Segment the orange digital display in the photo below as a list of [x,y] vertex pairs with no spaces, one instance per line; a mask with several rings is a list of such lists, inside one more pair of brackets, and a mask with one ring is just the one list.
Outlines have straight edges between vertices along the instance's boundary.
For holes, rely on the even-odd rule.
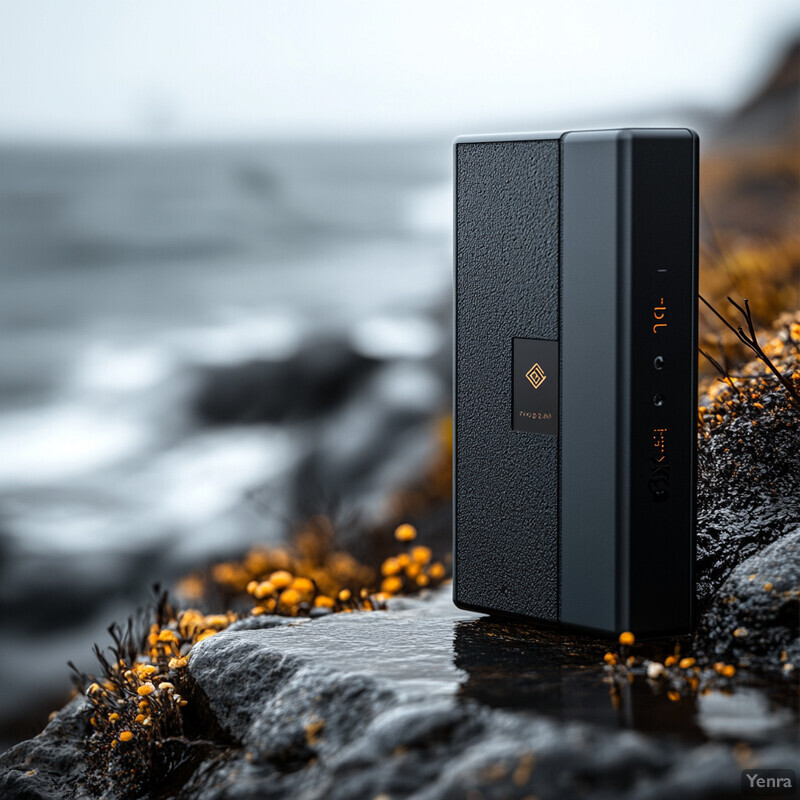
[[666,307],[665,300],[662,296],[659,300],[659,305],[653,306],[653,317],[656,321],[652,329],[653,333],[659,333],[659,328],[663,328],[667,327],[667,322],[665,321],[667,308]]

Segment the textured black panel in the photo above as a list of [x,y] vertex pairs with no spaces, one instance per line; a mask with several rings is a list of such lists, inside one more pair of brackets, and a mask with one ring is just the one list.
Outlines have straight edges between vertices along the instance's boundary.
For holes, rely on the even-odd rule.
[[456,144],[456,286],[455,419],[456,452],[455,522],[456,602],[473,608],[521,613],[551,621],[558,620],[558,438],[553,436],[511,430],[513,337],[557,340],[559,308],[559,140],[539,141],[468,142]]

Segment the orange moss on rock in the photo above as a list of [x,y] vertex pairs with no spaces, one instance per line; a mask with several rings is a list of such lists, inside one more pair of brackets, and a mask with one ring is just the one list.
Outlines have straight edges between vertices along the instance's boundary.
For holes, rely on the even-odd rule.
[[[385,561],[381,570],[375,570],[332,546],[328,519],[319,516],[306,525],[291,544],[274,548],[256,548],[239,561],[229,561],[211,567],[205,575],[196,575],[178,584],[191,587],[191,600],[205,606],[221,595],[231,606],[224,612],[206,613],[198,608],[176,609],[168,604],[165,592],[155,608],[155,619],[138,635],[132,621],[124,632],[116,627],[110,628],[114,642],[111,661],[95,648],[103,673],[97,677],[76,671],[80,684],[92,706],[89,754],[97,791],[119,779],[136,790],[145,789],[149,776],[161,772],[152,765],[162,759],[164,741],[183,742],[185,730],[183,708],[189,703],[190,685],[187,672],[193,646],[224,630],[243,616],[271,613],[289,616],[314,616],[327,613],[381,610],[394,595],[412,593],[444,582],[448,573],[441,561],[432,561],[431,548],[413,543],[417,532],[411,525],[401,525],[396,540],[406,548]],[[230,610],[249,597],[257,602],[249,613]],[[378,586],[380,574],[386,575],[392,573]]]
[[[187,669],[194,646],[228,628],[233,622],[251,615],[317,616],[330,613],[381,610],[394,595],[419,592],[442,583],[449,575],[443,559],[434,560],[430,547],[416,543],[417,529],[406,521],[395,528],[394,541],[398,550],[379,567],[366,564],[336,546],[333,525],[328,517],[320,515],[312,518],[293,535],[290,543],[273,547],[257,546],[240,559],[217,563],[202,573],[187,576],[176,584],[176,594],[188,607],[178,609],[168,604],[166,592],[160,595],[151,620],[138,626],[130,619],[127,628],[110,627],[113,643],[110,660],[98,647],[94,648],[102,671],[98,677],[74,669],[79,685],[92,707],[88,743],[89,783],[99,797],[112,786],[125,786],[131,797],[147,792],[154,782],[169,774],[183,756],[181,746],[210,745],[188,740],[184,708],[191,703],[192,685]],[[436,427],[439,451],[418,485],[393,497],[389,514],[405,509],[421,510],[448,498],[451,484],[451,419],[447,416]],[[308,731],[311,739],[321,735],[322,723]]]
[[[787,395],[785,403],[775,403],[776,390],[786,393],[775,376],[760,359],[752,359],[736,370],[731,370],[727,379],[720,376],[707,378],[700,383],[700,400],[698,410],[698,422],[699,434],[705,438],[709,437],[715,429],[739,417],[750,419],[753,424],[780,423],[787,406],[793,402]],[[787,380],[800,392],[800,310],[792,314],[785,313],[775,321],[774,332],[760,335],[764,352]]]

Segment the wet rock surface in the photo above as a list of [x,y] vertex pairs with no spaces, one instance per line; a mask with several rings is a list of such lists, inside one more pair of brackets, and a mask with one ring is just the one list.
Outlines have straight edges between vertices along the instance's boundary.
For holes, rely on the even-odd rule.
[[0,757],[0,797],[24,800],[60,800],[74,796],[74,792],[83,782],[85,771],[82,742],[89,728],[89,705],[82,697],[73,700],[56,714],[41,734],[12,748]]
[[721,587],[703,621],[700,634],[708,643],[709,650],[716,656],[763,669],[783,670],[787,675],[800,674],[800,526],[788,534],[737,566]]
[[[477,790],[485,798],[627,798],[722,798],[736,795],[743,766],[800,768],[797,706],[757,685],[671,699],[665,686],[639,679],[611,687],[602,659],[607,641],[539,631],[526,625],[495,622],[454,608],[445,586],[421,599],[396,599],[385,612],[337,614],[314,620],[294,620],[257,629],[229,629],[196,645],[189,668],[194,687],[189,708],[206,717],[205,737],[217,743],[182,783],[149,796],[219,800],[296,797],[350,800],[375,797],[462,798]],[[2,798],[84,798],[81,740],[88,729],[88,712],[80,699],[63,709],[40,736],[0,756]],[[647,644],[654,657],[672,650],[672,641]],[[125,792],[112,788],[106,798],[126,798]]]
[[[640,682],[632,683],[618,704],[613,701],[600,664],[608,643],[599,639],[575,639],[521,625],[494,622],[453,608],[447,587],[423,600],[397,600],[386,613],[339,615],[308,622],[298,622],[268,631],[227,631],[198,645],[189,670],[219,722],[237,744],[223,763],[209,762],[209,773],[187,785],[184,796],[215,800],[264,797],[353,798],[391,797],[461,798],[478,789],[485,798],[562,797],[725,797],[737,791],[742,765],[732,740],[748,741],[754,763],[796,763],[796,716],[783,716],[770,701],[743,693],[743,704],[668,698],[666,691]],[[747,738],[759,716],[768,734]]]

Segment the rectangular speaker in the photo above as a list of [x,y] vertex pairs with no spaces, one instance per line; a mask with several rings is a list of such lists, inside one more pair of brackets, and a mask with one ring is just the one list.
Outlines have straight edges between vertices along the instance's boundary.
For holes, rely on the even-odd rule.
[[563,625],[611,634],[629,630],[641,636],[688,633],[693,623],[695,541],[698,137],[689,129],[627,129],[457,138],[454,147],[455,212],[454,463],[454,600],[459,607],[482,612],[520,616],[550,625]]

